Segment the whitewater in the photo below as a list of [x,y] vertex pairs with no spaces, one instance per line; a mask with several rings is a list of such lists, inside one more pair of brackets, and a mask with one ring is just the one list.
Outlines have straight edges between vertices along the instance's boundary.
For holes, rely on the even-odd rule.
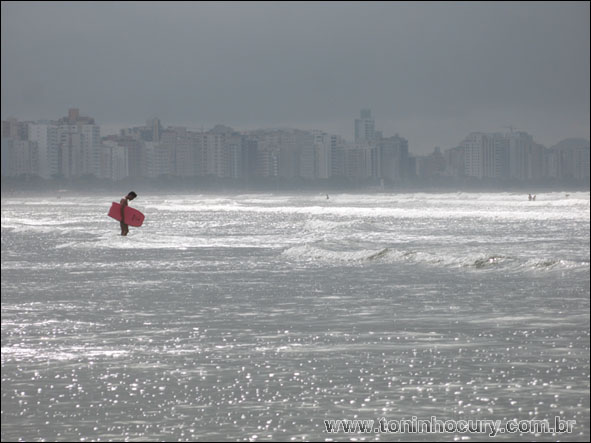
[[[459,420],[561,419],[577,421],[572,435],[499,434],[494,439],[589,440],[590,264],[590,192],[558,192],[539,194],[534,202],[521,193],[392,193],[358,194],[257,194],[149,195],[135,189],[139,197],[130,204],[146,214],[144,225],[121,238],[118,223],[105,214],[120,195],[3,195],[1,219],[2,323],[2,440],[117,440],[246,440],[317,441],[350,439],[351,435],[327,434],[323,420],[429,418]],[[487,435],[386,435],[374,432],[355,436],[359,440],[483,440]]]

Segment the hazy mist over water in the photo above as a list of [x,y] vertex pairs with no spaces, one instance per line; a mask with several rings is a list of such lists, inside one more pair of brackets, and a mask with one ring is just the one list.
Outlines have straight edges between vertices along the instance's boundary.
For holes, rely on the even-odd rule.
[[142,125],[148,118],[158,117],[167,125],[210,128],[219,123],[241,130],[286,126],[309,130],[318,129],[353,139],[352,121],[360,109],[371,108],[376,118],[376,128],[388,136],[398,133],[409,140],[410,151],[423,154],[436,147],[454,147],[471,131],[497,132],[512,126],[534,135],[536,141],[550,147],[566,137],[590,138],[589,2],[193,2],[151,2],[149,6],[131,2],[2,2],[2,119],[12,116],[25,120],[55,118],[71,107],[79,108],[109,127]]
[[[2,198],[2,440],[303,440],[348,439],[351,434],[326,434],[323,419],[437,418],[443,419],[549,419],[577,420],[573,435],[498,435],[495,439],[589,441],[589,391],[590,197],[588,192],[539,194],[533,203],[520,193],[376,194],[299,194],[141,195],[131,204],[146,214],[145,224],[121,238],[118,223],[105,215],[114,196],[15,196]],[[370,434],[354,436],[371,440],[396,439],[415,440],[486,439],[483,434]]]

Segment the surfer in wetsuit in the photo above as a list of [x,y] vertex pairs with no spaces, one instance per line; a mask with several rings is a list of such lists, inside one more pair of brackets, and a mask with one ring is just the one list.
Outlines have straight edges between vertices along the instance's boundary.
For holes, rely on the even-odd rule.
[[125,197],[121,199],[120,203],[121,209],[121,219],[120,223],[121,229],[121,234],[122,236],[126,236],[128,234],[129,230],[129,225],[125,224],[124,221],[124,210],[127,205],[128,207],[128,201],[130,201],[137,197],[136,193],[132,191],[130,191]]

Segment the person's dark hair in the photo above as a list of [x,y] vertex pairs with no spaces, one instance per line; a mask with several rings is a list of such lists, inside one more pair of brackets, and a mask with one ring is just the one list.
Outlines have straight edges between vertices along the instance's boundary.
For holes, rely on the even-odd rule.
[[130,191],[128,194],[128,197],[131,197],[133,199],[137,197],[137,195],[134,191]]

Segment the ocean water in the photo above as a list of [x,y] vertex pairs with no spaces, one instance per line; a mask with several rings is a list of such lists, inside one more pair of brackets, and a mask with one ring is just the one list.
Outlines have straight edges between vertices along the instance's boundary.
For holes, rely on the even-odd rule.
[[494,439],[590,441],[590,192],[538,194],[535,203],[522,194],[498,193],[400,194],[325,194],[143,195],[131,203],[146,215],[144,226],[130,229],[129,237],[120,237],[118,223],[106,216],[111,202],[120,196],[3,196],[1,216],[1,296],[2,440],[54,441],[165,440],[274,440],[289,441],[488,440],[487,434],[447,433],[434,434],[328,433],[323,420],[421,418],[515,420],[576,420],[572,434],[499,434]]

